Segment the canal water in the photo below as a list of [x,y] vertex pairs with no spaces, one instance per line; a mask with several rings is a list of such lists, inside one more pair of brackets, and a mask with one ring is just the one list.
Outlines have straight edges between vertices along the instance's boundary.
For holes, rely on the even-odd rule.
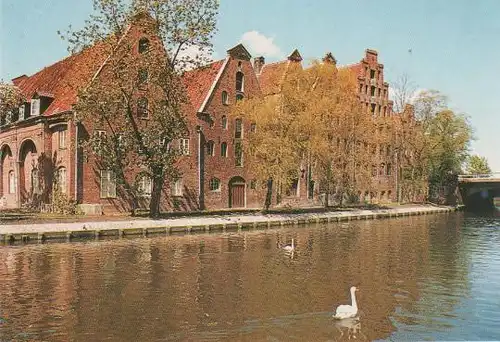
[[[362,340],[500,340],[500,218],[476,217],[461,213],[452,213],[386,220],[364,221],[215,234],[160,237],[0,247],[0,341],[329,341],[353,339]],[[349,287],[358,286],[359,319],[338,322],[331,318],[336,305],[349,303]],[[290,242],[293,237],[296,246],[293,255],[286,253],[278,246]]]

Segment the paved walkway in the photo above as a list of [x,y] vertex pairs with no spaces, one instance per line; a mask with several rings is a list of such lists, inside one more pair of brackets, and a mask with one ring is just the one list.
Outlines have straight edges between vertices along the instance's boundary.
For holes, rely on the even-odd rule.
[[427,205],[415,205],[386,209],[337,211],[317,213],[283,214],[273,214],[265,215],[261,214],[249,215],[213,216],[188,217],[154,220],[129,220],[93,222],[58,223],[47,223],[24,225],[0,225],[0,241],[8,242],[53,239],[62,239],[83,238],[119,235],[133,235],[168,234],[180,232],[188,233],[199,231],[219,231],[245,229],[256,227],[266,228],[265,227],[322,222],[332,222],[347,221],[355,219],[372,219],[448,212],[455,211],[455,207],[439,207]]

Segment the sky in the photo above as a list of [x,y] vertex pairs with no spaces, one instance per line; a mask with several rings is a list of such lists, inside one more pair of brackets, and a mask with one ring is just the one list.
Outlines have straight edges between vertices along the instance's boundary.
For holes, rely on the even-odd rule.
[[[469,116],[476,140],[472,143],[472,152],[486,157],[494,171],[500,171],[500,150],[496,149],[497,137],[500,133],[500,22],[500,0],[416,0],[412,1],[386,0],[220,0],[218,31],[214,39],[214,58],[225,58],[227,50],[242,42],[254,57],[262,55],[270,62],[284,58],[297,48],[305,60],[323,57],[326,52],[332,52],[340,65],[355,63],[362,59],[366,48],[378,50],[379,62],[384,63],[385,77],[389,83],[406,73],[418,89],[436,89],[448,96],[451,108]],[[29,75],[67,56],[67,43],[60,38],[56,31],[67,29],[69,25],[79,29],[92,11],[92,0],[0,0],[0,79],[6,81],[23,74]]]

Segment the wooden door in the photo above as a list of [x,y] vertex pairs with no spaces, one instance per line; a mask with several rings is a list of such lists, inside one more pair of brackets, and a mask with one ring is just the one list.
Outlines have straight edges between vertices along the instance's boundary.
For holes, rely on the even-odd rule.
[[245,206],[245,184],[243,183],[232,183],[230,187],[230,207],[233,208],[244,208]]

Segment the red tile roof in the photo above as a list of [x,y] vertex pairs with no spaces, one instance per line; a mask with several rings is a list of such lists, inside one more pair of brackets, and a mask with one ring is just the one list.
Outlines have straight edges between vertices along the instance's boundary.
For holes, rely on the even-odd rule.
[[216,79],[217,76],[224,63],[224,58],[202,67],[185,72],[182,78],[188,94],[190,102],[194,109],[198,110],[203,103]]
[[13,80],[14,84],[18,86],[21,91],[28,101],[36,94],[43,96],[48,96],[54,99],[42,115],[49,116],[66,111],[71,110],[73,104],[76,103],[78,90],[87,85],[102,64],[107,56],[102,44],[98,44],[84,50],[79,53],[66,58],[50,66],[43,69],[30,77],[20,77]]
[[290,61],[286,60],[282,61],[264,65],[259,75],[258,74],[258,79],[261,89],[263,95],[266,96],[279,93],[280,91],[280,86]]

